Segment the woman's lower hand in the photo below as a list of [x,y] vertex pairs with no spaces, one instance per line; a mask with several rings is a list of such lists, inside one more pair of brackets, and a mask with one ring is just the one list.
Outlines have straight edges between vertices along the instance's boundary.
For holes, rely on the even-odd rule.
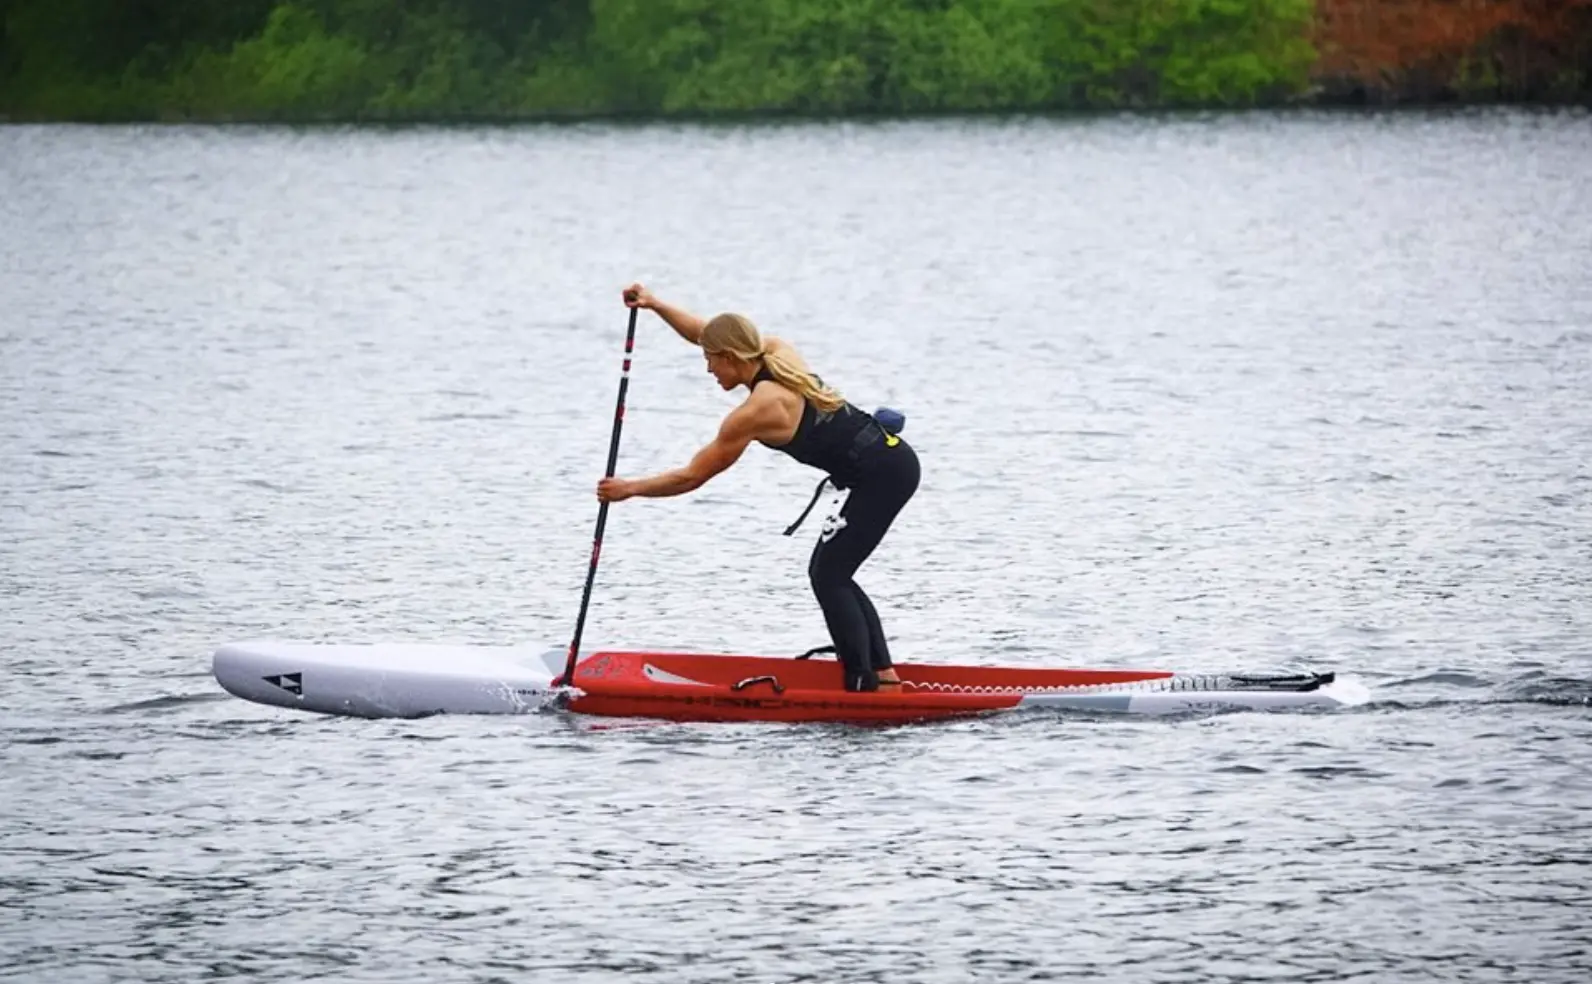
[[597,496],[600,501],[607,503],[624,501],[634,495],[632,484],[627,480],[616,477],[605,477],[599,481],[597,488]]

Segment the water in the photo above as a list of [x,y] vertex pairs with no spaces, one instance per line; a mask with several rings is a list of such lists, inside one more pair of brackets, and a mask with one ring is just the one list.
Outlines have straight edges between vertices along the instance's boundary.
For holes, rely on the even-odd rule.
[[[1589,958],[1592,694],[1592,126],[1584,112],[1387,115],[1319,114],[732,127],[433,129],[3,128],[0,142],[0,981],[606,981],[1582,981]],[[1123,721],[1064,714],[897,729],[601,723],[561,716],[368,722],[307,717],[228,698],[209,678],[209,651],[238,637],[566,643],[585,571],[623,339],[619,288],[636,278],[700,313],[739,309],[787,339],[857,403],[900,407],[925,467],[921,491],[863,574],[901,658],[1056,665],[1159,665],[1198,671],[1325,666],[1366,678],[1376,699],[1357,712]],[[783,538],[814,478],[757,449],[694,496],[614,507],[587,641],[793,654],[825,640],[804,576],[812,529]],[[692,350],[644,316],[619,469],[632,475],[682,464],[731,405]]]

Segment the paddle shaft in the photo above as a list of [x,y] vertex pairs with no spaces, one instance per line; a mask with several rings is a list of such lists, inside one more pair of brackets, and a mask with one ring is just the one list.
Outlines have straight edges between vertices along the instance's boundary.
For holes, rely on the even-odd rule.
[[[600,504],[590,561],[575,629],[569,649],[565,670],[561,679],[565,686],[571,685],[600,556],[609,503],[603,500]],[[639,306],[630,308],[622,369],[605,473],[606,477],[614,477],[626,399]]]

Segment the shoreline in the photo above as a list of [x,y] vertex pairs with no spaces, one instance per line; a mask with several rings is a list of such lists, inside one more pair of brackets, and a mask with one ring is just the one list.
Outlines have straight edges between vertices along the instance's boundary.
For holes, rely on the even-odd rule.
[[1580,99],[1471,99],[1409,100],[1310,99],[1276,103],[1192,106],[1092,107],[1025,107],[915,111],[858,111],[831,113],[792,111],[734,111],[642,113],[629,112],[432,114],[331,114],[261,115],[225,114],[184,116],[179,114],[50,116],[0,113],[0,127],[42,126],[253,127],[275,126],[324,128],[497,127],[576,127],[585,126],[636,127],[677,125],[709,128],[772,125],[877,125],[936,121],[1069,120],[1082,121],[1118,118],[1175,120],[1218,116],[1310,114],[1393,115],[1500,110],[1592,113],[1591,96]]

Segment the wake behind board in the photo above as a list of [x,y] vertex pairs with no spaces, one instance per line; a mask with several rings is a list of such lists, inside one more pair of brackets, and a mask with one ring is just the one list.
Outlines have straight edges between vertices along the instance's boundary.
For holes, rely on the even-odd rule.
[[541,647],[487,646],[399,643],[352,645],[255,640],[224,645],[213,653],[212,670],[217,682],[231,694],[254,702],[309,711],[360,717],[416,717],[440,713],[508,714],[532,712],[551,691],[550,682],[564,668],[565,652]]
[[576,667],[570,709],[582,713],[620,717],[648,717],[682,721],[752,721],[885,723],[957,718],[1024,709],[1061,708],[1107,713],[1166,714],[1237,710],[1334,709],[1366,703],[1370,693],[1362,683],[1330,673],[1277,675],[1180,674],[1162,670],[1062,669],[896,664],[903,686],[870,693],[845,692],[835,665],[776,658],[664,653],[600,652],[584,658]]

